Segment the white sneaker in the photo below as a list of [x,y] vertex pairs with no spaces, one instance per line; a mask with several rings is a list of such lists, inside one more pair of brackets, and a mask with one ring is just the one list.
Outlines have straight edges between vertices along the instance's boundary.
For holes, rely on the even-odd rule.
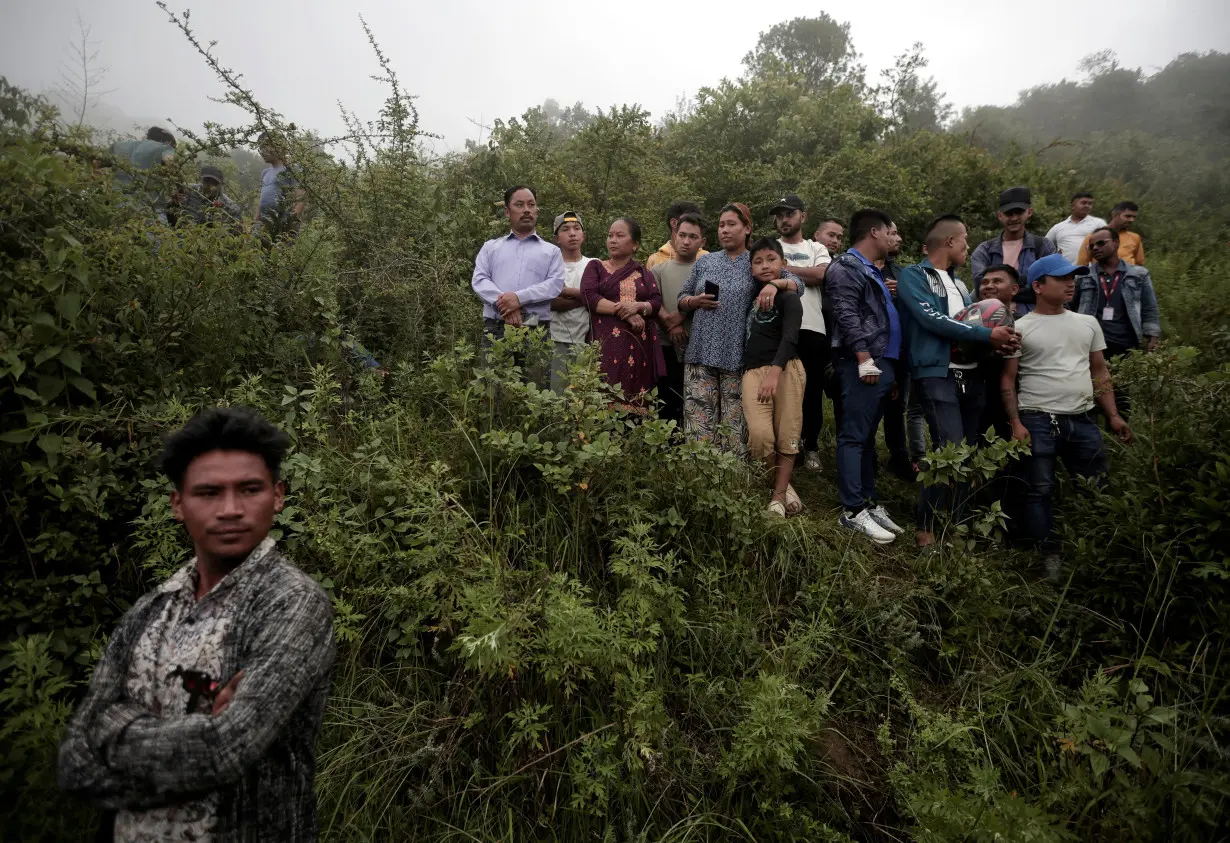
[[893,521],[882,504],[867,510],[873,520],[882,528],[897,535],[903,534],[904,529]]
[[839,520],[839,525],[864,534],[876,544],[889,544],[896,538],[895,534],[883,528],[873,518],[869,509],[864,509],[857,515],[852,515],[850,511],[844,511]]
[[818,452],[814,451],[808,451],[805,457],[805,469],[812,471],[822,471],[822,466]]

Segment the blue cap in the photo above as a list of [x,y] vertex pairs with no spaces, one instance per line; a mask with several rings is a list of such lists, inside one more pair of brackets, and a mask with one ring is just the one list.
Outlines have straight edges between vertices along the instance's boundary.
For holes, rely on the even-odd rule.
[[1027,279],[1030,285],[1044,276],[1061,277],[1071,274],[1080,275],[1086,275],[1089,271],[1088,266],[1077,266],[1071,263],[1064,255],[1056,253],[1046,256],[1037,260],[1031,264],[1027,274]]

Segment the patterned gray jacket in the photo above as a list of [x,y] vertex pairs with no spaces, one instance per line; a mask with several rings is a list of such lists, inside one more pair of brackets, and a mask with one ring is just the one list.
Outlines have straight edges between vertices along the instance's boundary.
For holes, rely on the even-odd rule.
[[251,556],[197,603],[225,601],[229,622],[221,647],[220,677],[224,680],[242,669],[244,674],[227,709],[216,718],[207,713],[155,712],[132,698],[130,667],[145,629],[165,614],[177,591],[168,584],[142,597],[123,617],[96,668],[87,695],[70,721],[59,751],[59,780],[62,790],[89,798],[103,808],[122,812],[145,811],[207,797],[216,804],[215,841],[315,841],[318,829],[314,791],[315,741],[321,723],[335,654],[330,600],[317,583],[291,564],[267,540]]

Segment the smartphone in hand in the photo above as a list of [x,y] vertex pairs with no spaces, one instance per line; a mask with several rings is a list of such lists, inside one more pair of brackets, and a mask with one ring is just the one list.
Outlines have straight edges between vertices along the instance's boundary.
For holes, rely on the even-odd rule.
[[719,285],[708,280],[705,284],[704,293],[712,296],[715,301],[719,299]]

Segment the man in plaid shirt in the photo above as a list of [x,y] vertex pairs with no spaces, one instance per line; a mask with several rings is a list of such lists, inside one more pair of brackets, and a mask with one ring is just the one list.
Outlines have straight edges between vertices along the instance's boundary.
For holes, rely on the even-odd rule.
[[330,601],[320,586],[281,556],[268,535],[285,496],[278,469],[290,442],[285,434],[248,408],[205,410],[167,440],[161,467],[173,483],[172,510],[194,541],[196,556],[157,589],[138,600],[121,621],[95,670],[87,696],[71,720],[60,749],[59,778],[62,790],[85,796],[109,811],[103,836],[118,841],[313,841],[317,834],[314,745],[323,714],[335,652]]

